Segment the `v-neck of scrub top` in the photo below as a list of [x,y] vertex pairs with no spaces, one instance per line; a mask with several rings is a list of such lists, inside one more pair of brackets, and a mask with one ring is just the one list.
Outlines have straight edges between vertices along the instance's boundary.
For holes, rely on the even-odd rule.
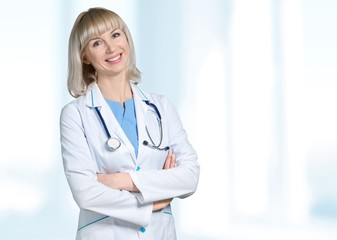
[[136,158],[138,154],[138,137],[137,124],[135,107],[133,98],[130,98],[124,102],[124,108],[123,105],[119,102],[114,101],[107,99],[105,99],[116,118],[121,127],[132,144],[135,150]]

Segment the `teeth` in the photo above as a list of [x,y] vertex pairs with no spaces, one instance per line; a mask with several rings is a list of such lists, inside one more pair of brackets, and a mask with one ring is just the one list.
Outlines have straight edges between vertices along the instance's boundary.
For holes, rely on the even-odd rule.
[[120,55],[116,56],[117,57],[107,59],[108,62],[112,62],[118,60],[120,57]]

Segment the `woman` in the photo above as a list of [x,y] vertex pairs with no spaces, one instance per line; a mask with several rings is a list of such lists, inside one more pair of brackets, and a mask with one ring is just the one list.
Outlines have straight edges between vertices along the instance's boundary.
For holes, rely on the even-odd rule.
[[130,33],[125,23],[115,12],[101,8],[93,8],[80,14],[75,22],[69,39],[68,88],[71,95],[76,98],[62,109],[60,123],[62,154],[65,173],[75,201],[80,209],[79,221],[76,239],[127,239],[171,240],[176,238],[173,214],[169,203],[175,198],[183,198],[195,193],[199,177],[199,166],[196,153],[188,141],[181,122],[175,109],[165,97],[141,91],[137,86],[140,81],[140,73],[135,64],[135,51]]

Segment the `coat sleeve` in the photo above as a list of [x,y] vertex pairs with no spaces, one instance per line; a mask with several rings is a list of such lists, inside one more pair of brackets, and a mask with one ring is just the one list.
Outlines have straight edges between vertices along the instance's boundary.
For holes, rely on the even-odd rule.
[[168,124],[169,145],[176,157],[177,161],[177,167],[166,170],[147,170],[131,172],[130,173],[132,180],[139,190],[139,193],[135,193],[138,199],[141,203],[148,203],[164,199],[175,197],[183,198],[191,195],[196,191],[199,179],[200,168],[197,159],[197,154],[189,142],[181,121],[175,108],[164,96],[162,99],[162,107],[161,112],[163,120],[163,124]]
[[97,165],[91,154],[86,137],[82,121],[82,116],[76,104],[69,104],[62,109],[60,119],[60,135],[63,164],[66,177],[74,198],[79,208],[95,212],[123,220],[132,223],[143,226],[149,225],[152,213],[152,204],[140,204],[135,195],[127,191],[114,190],[98,182],[96,173],[97,171]]

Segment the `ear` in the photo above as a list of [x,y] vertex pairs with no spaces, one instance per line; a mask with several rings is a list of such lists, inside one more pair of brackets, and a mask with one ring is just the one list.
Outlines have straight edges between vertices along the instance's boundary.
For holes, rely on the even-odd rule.
[[90,65],[91,63],[86,56],[87,55],[83,55],[82,58],[82,62],[85,64]]

